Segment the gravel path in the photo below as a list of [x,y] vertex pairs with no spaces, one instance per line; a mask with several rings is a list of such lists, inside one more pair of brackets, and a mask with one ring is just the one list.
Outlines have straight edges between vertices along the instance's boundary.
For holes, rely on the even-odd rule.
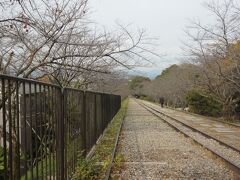
[[121,172],[120,177],[124,179],[176,179],[236,179],[240,178],[217,159],[212,157],[210,153],[200,146],[194,143],[191,139],[184,137],[181,133],[177,132],[162,121],[160,120],[135,102],[134,100],[130,99],[128,111],[124,123],[119,143],[118,153],[124,154],[124,167]]

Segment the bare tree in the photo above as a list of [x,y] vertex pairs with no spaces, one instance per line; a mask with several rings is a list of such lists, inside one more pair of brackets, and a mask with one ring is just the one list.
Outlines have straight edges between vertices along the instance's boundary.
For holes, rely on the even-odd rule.
[[[31,78],[41,77],[47,75],[55,82],[62,87],[69,86],[75,86],[88,88],[100,80],[100,74],[104,79],[106,74],[112,74],[116,68],[121,67],[129,68],[133,65],[138,64],[139,60],[148,62],[147,54],[152,54],[157,55],[145,47],[149,39],[145,38],[145,32],[142,30],[132,33],[124,26],[119,25],[119,28],[115,31],[100,30],[96,28],[94,23],[90,20],[89,15],[88,0],[17,0],[13,1],[9,0],[2,0],[0,4],[1,15],[0,20],[0,73],[13,75],[18,77]],[[115,93],[116,89],[112,87],[108,90]],[[16,92],[6,96],[15,96],[12,99],[16,98]],[[5,100],[2,100],[0,107],[1,108]],[[13,143],[14,149],[16,144],[15,139]],[[15,133],[16,128],[13,127],[13,134]],[[11,108],[16,109],[16,107]]]
[[[104,30],[99,33],[91,27],[95,25],[90,21],[88,16],[89,12],[87,0],[76,1],[65,0],[57,1],[53,0],[49,1],[42,0],[38,1],[37,0],[31,1],[26,0],[24,1],[15,1],[11,2],[7,1],[1,4],[2,11],[7,12],[0,20],[0,40],[1,44],[0,55],[0,68],[1,72],[23,77],[36,77],[46,74],[51,76],[63,85],[69,85],[69,82],[87,72],[111,73],[108,69],[106,72],[106,67],[111,67],[111,71],[115,67],[122,66],[128,68],[143,60],[148,61],[147,54],[156,54],[146,48],[145,45],[150,40],[145,38],[143,29],[134,35],[123,26],[119,25],[119,29],[115,33]],[[63,73],[65,78],[58,81],[57,78],[63,78]]]
[[240,20],[239,5],[237,1],[231,0],[226,0],[222,3],[219,3],[219,1],[213,1],[210,3],[205,4],[205,7],[212,13],[215,18],[215,23],[211,25],[204,25],[198,21],[192,21],[188,27],[187,34],[192,42],[189,44],[185,44],[186,48],[189,53],[191,59],[198,63],[201,68],[204,78],[201,84],[204,90],[208,91],[215,95],[218,99],[218,101],[222,103],[226,114],[232,113],[234,109],[234,105],[233,96],[236,92],[240,92],[240,68],[239,50],[240,30]]

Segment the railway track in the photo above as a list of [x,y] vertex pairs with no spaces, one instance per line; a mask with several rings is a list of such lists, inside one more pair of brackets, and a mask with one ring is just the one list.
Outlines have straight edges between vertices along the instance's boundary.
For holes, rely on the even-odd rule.
[[104,180],[108,180],[111,179],[111,175],[114,162],[114,161],[116,154],[118,144],[120,135],[124,121],[125,117],[125,114],[122,120],[119,128],[117,134],[115,141],[114,146],[112,153],[111,161],[109,166],[106,172],[106,176],[105,176]]
[[[174,129],[192,140],[197,144],[201,146],[213,155],[213,156],[218,158],[222,162],[230,169],[240,176],[240,151],[236,148],[231,146],[226,143],[221,141],[202,132],[197,129],[190,126],[170,116],[147,104],[142,101],[136,100],[134,100],[135,102],[162,121]],[[119,129],[115,143],[114,149],[113,149],[111,162],[106,174],[105,179],[106,180],[112,179],[111,178],[112,171],[114,164],[114,160],[116,153],[118,150],[118,145],[120,140],[120,136],[122,129],[125,117],[124,118]],[[225,154],[224,152],[229,152]],[[215,148],[212,147],[214,146]]]
[[150,112],[155,116],[156,116],[163,121],[167,123],[167,124],[191,139],[198,144],[199,144],[209,151],[214,155],[219,158],[231,169],[235,172],[239,174],[240,174],[240,151],[239,149],[220,140],[219,139],[212,136],[203,132],[202,131],[182,122],[182,121],[179,120],[170,116],[147,104],[142,101],[136,100],[137,103]]

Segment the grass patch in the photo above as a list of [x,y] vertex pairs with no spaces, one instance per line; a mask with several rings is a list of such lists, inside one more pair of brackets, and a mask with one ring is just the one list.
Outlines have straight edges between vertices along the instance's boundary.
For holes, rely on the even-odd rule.
[[100,170],[101,172],[102,167],[97,163],[96,159],[91,159],[87,160],[87,159],[80,155],[78,159],[77,166],[75,174],[74,174],[72,179],[75,180],[80,180],[78,179],[85,180],[91,180],[98,179],[99,175]]
[[[87,160],[81,156],[79,157],[77,167],[73,179],[77,180],[78,179],[94,180],[95,179],[103,179],[109,166],[111,162],[112,153],[117,135],[119,128],[124,117],[125,116],[128,105],[128,99],[126,99],[121,103],[121,108],[107,128],[104,135],[96,146],[94,154],[92,158],[88,160]],[[123,155],[116,155],[114,163],[115,161],[119,162],[123,159]],[[119,164],[121,163],[116,163]]]
[[121,179],[119,175],[120,175],[123,168],[124,156],[122,154],[118,153],[117,153],[114,160],[114,164],[112,170],[111,179],[115,180],[116,178],[116,180]]
[[[25,180],[27,177],[27,179],[31,178],[31,174],[32,175],[34,179],[40,178],[44,179],[45,178],[50,177],[50,173],[51,171],[51,176],[54,176],[55,174],[55,169],[53,168],[56,168],[56,164],[54,159],[53,158],[53,154],[51,154],[51,162],[50,161],[49,158],[49,157],[43,159],[38,161],[37,165],[34,166],[32,172],[30,171],[32,170],[28,170],[26,174],[21,177],[21,180]],[[51,163],[51,168],[50,170],[50,167],[50,163]]]

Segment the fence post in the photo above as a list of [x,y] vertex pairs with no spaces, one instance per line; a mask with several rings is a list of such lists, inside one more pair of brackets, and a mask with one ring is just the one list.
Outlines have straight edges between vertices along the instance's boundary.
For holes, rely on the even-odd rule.
[[96,142],[98,137],[97,130],[97,95],[95,92],[94,97],[94,125],[95,123],[94,128],[94,142]]
[[84,151],[83,152],[83,156],[86,157],[87,146],[86,141],[86,137],[87,139],[86,134],[86,129],[87,131],[86,122],[86,95],[84,91],[83,94],[83,98],[82,109],[83,115],[82,113],[83,118],[82,116],[83,120],[83,129],[82,133],[83,147]]
[[63,180],[65,179],[64,166],[65,168],[64,155],[65,149],[64,145],[65,141],[64,136],[64,118],[65,112],[64,114],[65,106],[64,108],[65,98],[65,92],[64,88],[61,89],[60,98],[60,109],[59,116],[60,114],[59,121],[59,151],[58,149],[59,155],[59,165],[60,175],[59,180]]

